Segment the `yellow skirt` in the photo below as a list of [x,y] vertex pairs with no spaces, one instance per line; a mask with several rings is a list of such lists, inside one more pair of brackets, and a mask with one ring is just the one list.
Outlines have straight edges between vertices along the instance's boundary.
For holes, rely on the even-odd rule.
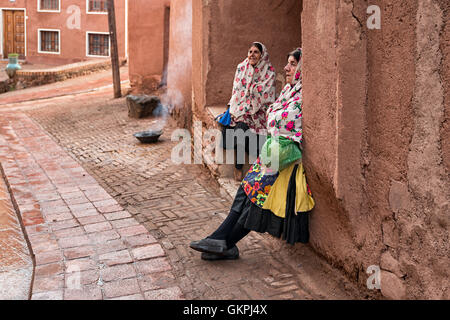
[[[297,162],[294,162],[288,167],[279,172],[279,175],[271,188],[267,198],[264,203],[263,208],[271,211],[275,215],[282,218],[285,218],[286,204],[287,192],[290,178],[293,170]],[[307,212],[313,209],[315,205],[315,203],[310,190],[307,184],[305,173],[302,163],[299,163],[296,175],[296,208],[295,213],[300,212]]]

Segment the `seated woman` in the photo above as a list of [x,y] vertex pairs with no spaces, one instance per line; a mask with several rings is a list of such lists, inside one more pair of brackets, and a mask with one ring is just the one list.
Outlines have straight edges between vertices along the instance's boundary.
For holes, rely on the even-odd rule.
[[267,232],[276,237],[282,238],[291,244],[298,242],[305,243],[309,241],[309,213],[313,208],[315,204],[308,186],[301,160],[302,156],[302,91],[301,60],[302,52],[300,48],[288,54],[288,63],[285,67],[287,84],[282,91],[278,99],[268,108],[268,138],[262,149],[260,156],[250,169],[240,185],[228,216],[215,232],[206,238],[198,241],[191,242],[190,247],[195,250],[203,252],[201,258],[207,260],[236,259],[240,256],[236,243],[244,237],[252,230],[263,233]]
[[[266,126],[267,123],[266,114],[268,107],[275,101],[275,82],[276,74],[274,68],[270,62],[268,53],[264,45],[258,42],[254,42],[251,46],[248,52],[248,56],[243,62],[238,65],[235,75],[232,96],[229,102],[231,121],[230,125],[224,128],[222,144],[224,148],[237,149],[234,176],[236,180],[242,181],[242,170],[245,159],[244,149],[248,154],[254,150],[252,155],[256,157],[259,153],[259,147],[264,141],[267,133]],[[235,134],[235,131],[241,129],[246,133],[245,138],[241,135]],[[249,143],[256,143],[256,146],[249,147]]]

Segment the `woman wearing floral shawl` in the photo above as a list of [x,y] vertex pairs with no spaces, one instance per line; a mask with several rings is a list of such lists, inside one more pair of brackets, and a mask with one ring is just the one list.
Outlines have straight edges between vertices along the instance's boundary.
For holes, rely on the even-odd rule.
[[236,259],[240,256],[236,243],[244,237],[252,230],[263,233],[267,232],[275,237],[279,237],[291,244],[298,242],[305,243],[309,242],[309,213],[313,208],[315,204],[306,181],[305,172],[302,165],[302,79],[301,66],[302,52],[299,47],[288,55],[288,63],[285,68],[287,83],[277,100],[270,107],[267,112],[268,130],[268,138],[262,149],[260,156],[247,173],[238,190],[228,216],[215,232],[206,238],[199,241],[193,241],[190,245],[193,249],[202,252],[202,260]]
[[[223,145],[226,148],[237,148],[236,144],[245,144],[244,148],[246,152],[253,151],[249,147],[250,141],[257,144],[254,156],[259,155],[259,142],[264,142],[267,131],[266,129],[267,123],[266,113],[268,108],[275,100],[275,80],[276,76],[274,68],[270,62],[268,53],[266,48],[262,43],[254,42],[249,49],[247,58],[237,66],[233,84],[233,89],[232,96],[228,104],[231,117],[231,121],[229,127],[225,127]],[[244,161],[244,155],[237,155],[237,160],[235,166],[235,178],[240,181],[242,178],[242,169]],[[251,130],[247,135],[252,139],[246,138],[247,141],[234,141],[234,131],[239,129],[244,131]]]

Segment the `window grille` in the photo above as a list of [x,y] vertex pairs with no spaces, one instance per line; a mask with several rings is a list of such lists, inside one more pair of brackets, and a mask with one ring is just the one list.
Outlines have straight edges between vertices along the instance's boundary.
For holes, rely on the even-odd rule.
[[88,54],[90,55],[105,56],[109,56],[109,35],[105,34],[89,34],[89,45]]
[[40,0],[40,10],[59,10],[59,0]]
[[57,31],[40,31],[40,51],[51,52],[59,52],[59,32]]
[[107,1],[105,0],[89,0],[89,6],[88,11],[93,12],[107,12]]

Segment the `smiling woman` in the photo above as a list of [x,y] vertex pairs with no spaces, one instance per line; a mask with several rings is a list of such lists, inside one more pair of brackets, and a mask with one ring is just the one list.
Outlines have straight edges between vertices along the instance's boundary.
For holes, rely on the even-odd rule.
[[[234,177],[238,181],[242,180],[242,169],[245,162],[245,157],[244,150],[248,153],[255,157],[258,155],[261,144],[265,141],[266,129],[266,112],[269,105],[275,101],[275,71],[269,59],[269,55],[265,46],[261,43],[257,42],[253,42],[249,48],[247,57],[243,62],[238,65],[234,79],[232,96],[228,104],[231,117],[230,125],[224,127],[222,144],[225,149],[236,149],[236,157]],[[245,135],[238,135],[244,130]]]
[[254,66],[260,61],[263,49],[260,43],[256,42],[255,41],[249,50],[248,54],[248,58],[251,65]]
[[238,65],[235,75],[232,96],[228,104],[230,106],[231,122],[232,127],[241,122],[247,125],[251,132],[266,135],[266,112],[268,107],[275,99],[275,71],[269,59],[269,55],[267,49],[262,43],[254,42],[249,49],[247,58],[243,62]]

